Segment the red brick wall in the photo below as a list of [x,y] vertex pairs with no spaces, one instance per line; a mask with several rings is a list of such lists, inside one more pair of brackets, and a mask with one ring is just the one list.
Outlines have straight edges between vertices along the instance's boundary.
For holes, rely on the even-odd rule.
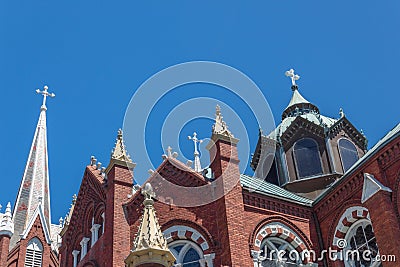
[[0,267],[6,266],[9,249],[10,238],[7,236],[0,236]]
[[[17,244],[18,247],[13,249],[13,250],[10,254],[8,261],[8,266],[24,267],[27,246],[30,240],[35,237],[39,239],[43,246],[42,266],[46,266],[52,267],[59,266],[58,258],[56,254],[51,250],[51,245],[47,243],[45,237],[42,224],[39,216],[38,215],[29,233],[28,234],[26,239],[21,239],[19,244]],[[18,253],[12,253],[14,250]]]
[[115,165],[108,174],[108,188],[105,215],[105,224],[104,241],[105,251],[113,252],[103,256],[105,257],[101,261],[107,263],[103,266],[119,266],[123,265],[125,259],[129,254],[132,245],[129,238],[130,231],[129,230],[129,226],[125,217],[122,204],[128,200],[128,194],[132,193],[133,180],[132,173],[128,168]]

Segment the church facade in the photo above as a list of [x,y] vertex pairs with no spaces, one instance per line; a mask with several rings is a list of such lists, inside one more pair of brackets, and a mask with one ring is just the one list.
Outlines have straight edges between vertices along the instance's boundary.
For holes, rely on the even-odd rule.
[[[240,173],[237,146],[239,141],[222,117],[222,111],[217,107],[214,124],[211,130],[211,141],[208,146],[211,162],[208,176],[197,164],[193,167],[178,160],[175,153],[170,150],[163,157],[163,161],[142,186],[134,185],[135,164],[126,150],[122,131],[118,131],[115,145],[108,166],[102,167],[93,156],[85,170],[79,190],[64,221],[57,225],[50,223],[48,187],[44,191],[30,189],[37,197],[25,197],[24,190],[38,180],[48,186],[47,158],[43,159],[46,144],[45,137],[35,138],[13,214],[10,205],[0,217],[0,266],[32,266],[97,267],[126,266],[130,267],[171,266],[189,267],[240,266],[320,266],[333,267],[372,266],[399,266],[400,258],[400,123],[368,151],[366,137],[348,119],[341,109],[340,118],[331,118],[320,114],[320,109],[302,96],[296,83],[299,77],[291,70],[285,74],[291,78],[293,95],[287,108],[283,112],[281,122],[272,133],[258,132],[258,142],[250,164],[255,173],[254,177]],[[180,196],[179,191],[167,198],[163,197],[164,180],[181,188],[199,189],[210,188],[204,195],[222,195],[217,200],[200,206],[179,206],[174,204]],[[30,159],[38,157],[43,161],[42,171],[30,171],[39,165]],[[45,128],[42,108],[37,132]],[[32,254],[29,249],[34,250],[32,263],[26,260]],[[190,203],[193,199],[187,198],[185,202]]]

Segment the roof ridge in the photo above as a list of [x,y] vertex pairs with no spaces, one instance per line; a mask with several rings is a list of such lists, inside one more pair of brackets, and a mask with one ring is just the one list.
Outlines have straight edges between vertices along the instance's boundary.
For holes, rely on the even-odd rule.
[[[240,176],[241,180],[240,180],[242,185],[249,188],[254,189],[255,192],[262,193],[269,195],[277,196],[285,199],[291,201],[300,202],[298,203],[310,205],[314,202],[310,199],[303,196],[301,196],[272,183],[266,181],[262,179],[257,177],[253,177],[245,174],[241,174]],[[254,184],[249,181],[253,179],[257,179],[259,182],[258,186]],[[269,189],[261,186],[265,185],[270,186],[269,190],[267,190]]]

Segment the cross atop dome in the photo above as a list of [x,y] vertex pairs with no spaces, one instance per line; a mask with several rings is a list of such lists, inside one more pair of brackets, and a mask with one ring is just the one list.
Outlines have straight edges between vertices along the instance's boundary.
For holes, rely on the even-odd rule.
[[41,108],[41,110],[45,110],[47,109],[46,105],[46,101],[47,97],[55,98],[55,94],[53,93],[49,93],[48,91],[48,87],[46,84],[43,89],[43,91],[42,91],[39,89],[36,90],[37,95],[38,94],[41,94],[43,96],[43,100]]
[[315,112],[315,113],[319,113],[319,109],[315,105],[311,103],[307,100],[300,94],[298,90],[298,86],[295,82],[300,79],[299,75],[295,73],[294,69],[291,69],[285,72],[285,76],[289,77],[291,80],[292,84],[291,88],[293,92],[293,94],[288,106],[287,107],[284,111],[282,115],[282,120],[286,118],[287,117],[295,117],[304,113]]
[[286,76],[291,78],[292,85],[292,89],[293,91],[298,89],[298,87],[296,83],[296,81],[300,79],[300,76],[296,74],[295,75],[294,69],[291,69],[285,72],[285,74]]

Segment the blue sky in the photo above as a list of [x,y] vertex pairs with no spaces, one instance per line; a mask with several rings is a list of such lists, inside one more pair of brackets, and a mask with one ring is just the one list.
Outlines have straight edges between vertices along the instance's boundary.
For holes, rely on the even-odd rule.
[[[293,67],[302,77],[298,83],[302,94],[319,107],[322,114],[337,117],[340,106],[356,127],[363,129],[372,145],[399,122],[398,64],[400,60],[399,1],[334,1],[255,1],[251,2],[219,1],[146,1],[142,3],[131,1],[70,1],[63,3],[56,1],[1,1],[0,6],[0,85],[2,96],[0,146],[1,189],[0,202],[4,206],[8,200],[14,203],[38,118],[41,99],[33,91],[46,84],[58,95],[48,103],[48,138],[53,222],[67,212],[73,194],[78,192],[84,169],[92,154],[106,165],[118,130],[122,125],[125,111],[134,92],[144,81],[157,72],[171,65],[194,60],[216,61],[232,66],[249,76],[261,89],[269,103],[277,123],[291,97],[290,82],[284,75],[285,70]],[[204,138],[210,135],[210,120],[188,123],[177,136],[181,136],[182,151],[189,158],[193,144],[185,140],[186,135],[194,129]],[[201,91],[203,96],[215,91],[209,86],[193,85],[185,88],[186,96],[174,96],[177,102]],[[161,161],[162,148],[155,143],[149,154]],[[255,145],[257,134],[256,127],[250,124],[249,129],[254,131],[249,140],[252,149]],[[130,152],[135,161],[141,157],[131,147]],[[216,97],[223,101],[231,101],[222,93]],[[236,112],[246,112],[246,108],[239,105]]]

